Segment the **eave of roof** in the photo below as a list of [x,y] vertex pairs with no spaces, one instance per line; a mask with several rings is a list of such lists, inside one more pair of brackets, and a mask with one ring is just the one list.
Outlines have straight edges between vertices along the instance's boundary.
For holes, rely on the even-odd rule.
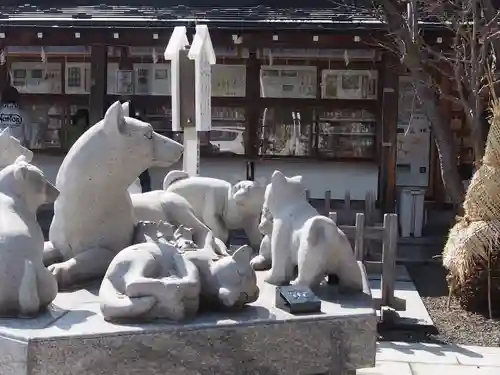
[[[69,27],[102,28],[112,27],[123,28],[141,28],[145,27],[156,28],[174,27],[180,25],[192,25],[202,23],[220,28],[243,29],[266,29],[333,30],[366,30],[381,29],[385,26],[375,17],[369,9],[355,8],[348,6],[336,5],[332,3],[332,7],[316,8],[277,8],[268,6],[224,7],[189,7],[181,5],[165,7],[139,6],[111,6],[107,5],[85,6],[46,7],[32,5],[4,6],[0,5],[0,24],[4,27],[22,26],[27,27]],[[438,24],[422,23],[427,27],[439,26]]]

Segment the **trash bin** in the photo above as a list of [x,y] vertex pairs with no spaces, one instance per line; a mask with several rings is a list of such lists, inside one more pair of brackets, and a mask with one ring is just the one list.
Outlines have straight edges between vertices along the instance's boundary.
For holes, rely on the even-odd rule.
[[400,223],[401,237],[422,237],[422,230],[424,219],[424,209],[425,189],[417,188],[403,188],[400,193],[399,206],[399,214],[398,214]]

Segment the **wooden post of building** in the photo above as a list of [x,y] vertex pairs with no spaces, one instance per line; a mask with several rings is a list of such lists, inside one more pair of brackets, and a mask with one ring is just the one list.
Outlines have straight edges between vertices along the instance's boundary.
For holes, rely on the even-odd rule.
[[196,128],[195,111],[195,61],[188,59],[188,50],[179,50],[179,76],[181,84],[179,88],[180,120],[183,130],[184,147],[183,166],[183,170],[189,173],[190,176],[195,176],[199,174],[199,168],[200,152],[199,139]]
[[91,75],[90,104],[89,113],[90,111],[90,124],[95,124],[101,120],[105,113],[107,105],[106,99],[107,91],[107,46],[101,45],[92,46],[91,51]]
[[252,48],[249,52],[249,57],[247,61],[246,76],[246,106],[245,110],[246,128],[245,154],[249,157],[250,169],[249,171],[252,171],[253,175],[247,174],[247,179],[255,178],[255,159],[257,158],[259,146],[259,139],[258,135],[260,122],[260,110],[259,106],[260,90],[260,82],[259,78],[260,74],[260,62],[257,58],[256,49]]
[[384,52],[383,63],[383,70],[381,76],[381,89],[382,101],[381,106],[382,142],[379,179],[379,198],[382,203],[383,212],[395,212],[396,188],[396,161],[397,139],[398,98],[399,77],[397,73],[399,66],[398,61],[388,54]]

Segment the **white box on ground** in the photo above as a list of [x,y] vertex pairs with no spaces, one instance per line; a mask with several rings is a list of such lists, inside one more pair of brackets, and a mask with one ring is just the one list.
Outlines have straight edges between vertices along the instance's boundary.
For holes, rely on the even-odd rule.
[[180,85],[179,62],[179,51],[185,49],[189,44],[189,42],[186,34],[187,30],[185,26],[179,26],[175,27],[165,51],[164,58],[171,61],[171,81],[172,115],[172,131],[182,131],[180,120]]
[[399,213],[401,233],[401,237],[409,237],[412,235],[415,237],[422,237],[422,230],[424,219],[424,209],[425,189],[408,187],[401,190],[399,202]]
[[195,102],[196,112],[195,117],[196,129],[199,131],[211,131],[211,65],[216,64],[216,58],[214,49],[211,40],[207,25],[196,25],[196,32],[190,49],[188,54],[188,58],[195,61]]

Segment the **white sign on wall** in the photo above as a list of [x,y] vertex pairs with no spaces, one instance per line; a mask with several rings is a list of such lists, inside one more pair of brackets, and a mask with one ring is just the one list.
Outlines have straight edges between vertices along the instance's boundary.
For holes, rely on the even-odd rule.
[[212,66],[212,97],[245,97],[246,93],[246,65],[221,65],[217,64]]

